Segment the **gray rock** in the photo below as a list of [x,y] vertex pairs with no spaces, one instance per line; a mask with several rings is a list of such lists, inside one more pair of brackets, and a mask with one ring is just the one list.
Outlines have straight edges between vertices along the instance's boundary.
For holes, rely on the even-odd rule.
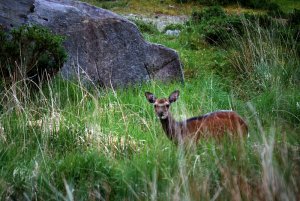
[[[0,22],[8,27],[13,26],[18,26],[25,23],[37,24],[48,27],[54,32],[66,36],[65,46],[69,55],[67,61],[62,69],[63,76],[67,78],[79,78],[84,80],[84,82],[91,82],[97,85],[113,87],[118,86],[123,86],[138,83],[152,79],[164,81],[176,80],[183,81],[183,75],[181,66],[178,55],[175,51],[160,45],[148,43],[143,38],[134,24],[126,19],[112,12],[80,2],[68,0],[27,0],[20,4],[18,0],[10,0],[8,4],[5,0],[0,0]],[[12,13],[9,9],[14,5],[17,12]],[[11,24],[12,20],[15,23]]]
[[146,15],[128,14],[126,15],[122,15],[126,18],[133,21],[136,20],[140,20],[146,23],[152,24],[159,30],[157,31],[163,32],[168,25],[175,24],[180,24],[184,25],[184,23],[188,21],[189,17],[185,15],[181,15],[177,16],[168,15],[160,14],[152,16]]
[[1,24],[7,27],[5,28],[10,28],[14,27],[19,26],[27,22],[27,16],[34,8],[33,3],[34,5],[34,0],[24,0],[20,1],[16,0],[0,0],[0,24]]
[[165,34],[167,35],[174,36],[178,37],[181,31],[179,30],[166,30]]

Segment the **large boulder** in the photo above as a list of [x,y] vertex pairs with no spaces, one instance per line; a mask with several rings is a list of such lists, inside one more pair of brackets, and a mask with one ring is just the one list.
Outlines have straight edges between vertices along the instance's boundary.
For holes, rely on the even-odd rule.
[[11,28],[19,26],[27,22],[27,15],[33,11],[34,7],[34,0],[24,0],[20,1],[16,0],[0,0],[0,24],[5,26],[7,28]]
[[42,25],[50,28],[53,32],[66,36],[65,46],[68,53],[68,59],[62,69],[62,75],[67,78],[79,78],[101,86],[121,86],[138,83],[152,79],[164,81],[175,80],[183,81],[183,75],[181,66],[178,55],[174,50],[165,47],[161,45],[153,44],[146,42],[139,32],[135,24],[120,16],[107,10],[95,7],[88,4],[76,1],[66,0],[25,0],[21,2],[18,0],[11,0],[9,1],[0,1],[0,22],[7,27],[15,27],[25,23]]

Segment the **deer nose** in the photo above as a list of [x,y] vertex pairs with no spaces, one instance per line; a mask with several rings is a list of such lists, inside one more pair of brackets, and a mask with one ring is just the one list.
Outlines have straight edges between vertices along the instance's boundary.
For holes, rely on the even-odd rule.
[[160,117],[161,117],[165,114],[161,111],[156,114]]

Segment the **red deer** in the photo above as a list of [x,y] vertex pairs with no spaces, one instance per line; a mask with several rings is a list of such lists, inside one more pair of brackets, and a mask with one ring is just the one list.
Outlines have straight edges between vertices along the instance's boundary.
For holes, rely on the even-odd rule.
[[168,138],[176,143],[176,144],[184,142],[187,140],[193,140],[197,143],[200,138],[214,137],[212,138],[219,138],[227,134],[231,136],[245,136],[248,132],[248,127],[244,120],[239,116],[236,112],[228,110],[222,110],[209,113],[201,116],[195,117],[179,122],[174,119],[171,114],[169,110],[171,104],[177,100],[179,96],[179,91],[175,90],[168,98],[164,98],[158,99],[153,94],[149,92],[145,92],[145,95],[148,101],[153,104],[156,114],[160,120],[162,127]]

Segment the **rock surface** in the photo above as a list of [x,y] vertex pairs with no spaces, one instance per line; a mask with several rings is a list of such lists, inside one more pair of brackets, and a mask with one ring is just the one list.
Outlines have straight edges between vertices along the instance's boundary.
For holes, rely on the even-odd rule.
[[170,15],[158,14],[153,16],[149,16],[133,14],[126,14],[128,15],[124,15],[124,17],[130,20],[140,20],[146,23],[151,23],[159,30],[157,31],[163,32],[165,28],[169,25],[174,24],[182,24],[182,25],[189,20],[189,17],[185,15],[174,16]]
[[24,0],[22,3],[17,0],[12,0],[8,1],[0,0],[0,23],[7,27],[15,27],[25,23],[36,24],[48,27],[54,32],[66,36],[65,46],[69,55],[67,61],[62,69],[63,76],[70,78],[77,77],[83,79],[85,83],[90,81],[96,85],[113,87],[118,86],[123,86],[138,83],[152,79],[164,81],[175,80],[183,81],[183,77],[182,70],[178,55],[175,51],[160,45],[148,43],[143,39],[136,26],[131,22],[115,13],[80,2],[68,0]]
[[24,0],[20,1],[16,0],[0,0],[0,24],[5,26],[7,28],[11,28],[19,26],[27,22],[27,15],[34,10],[34,0]]

